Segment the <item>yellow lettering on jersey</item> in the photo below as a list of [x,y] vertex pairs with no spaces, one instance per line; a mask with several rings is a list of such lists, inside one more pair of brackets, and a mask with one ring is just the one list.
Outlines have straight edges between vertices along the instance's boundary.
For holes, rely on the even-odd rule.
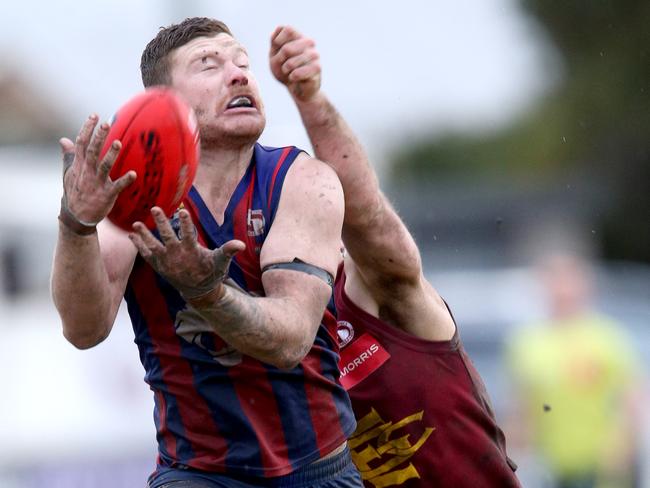
[[382,476],[378,476],[369,481],[377,488],[381,488],[403,484],[407,480],[415,478],[419,479],[420,478],[419,474],[411,462],[407,467],[401,470],[397,470]]
[[[433,432],[434,428],[426,427],[418,440],[412,445],[409,439],[410,434],[394,438],[390,438],[396,431],[414,422],[421,422],[423,417],[423,410],[408,416],[396,423],[383,421],[374,407],[367,415],[358,421],[357,429],[349,441],[349,445],[353,459],[363,478],[377,488],[399,485],[412,478],[420,478],[419,474],[411,462],[404,469],[397,469],[417,452]],[[379,463],[372,463],[378,459]]]

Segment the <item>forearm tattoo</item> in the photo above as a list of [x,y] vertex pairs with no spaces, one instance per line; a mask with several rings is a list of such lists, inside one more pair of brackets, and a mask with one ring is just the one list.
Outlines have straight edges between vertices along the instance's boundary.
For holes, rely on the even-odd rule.
[[288,359],[288,352],[285,341],[282,336],[282,328],[278,325],[279,319],[272,314],[259,302],[260,298],[250,297],[225,285],[223,295],[217,300],[199,305],[191,304],[208,323],[212,325],[216,333],[223,339],[241,352],[261,360],[265,358]]

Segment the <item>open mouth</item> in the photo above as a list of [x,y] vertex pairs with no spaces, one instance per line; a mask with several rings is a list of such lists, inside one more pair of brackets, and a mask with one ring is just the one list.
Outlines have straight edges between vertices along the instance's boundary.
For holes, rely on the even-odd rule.
[[230,101],[225,109],[244,108],[253,108],[254,104],[252,98],[248,96],[237,96]]

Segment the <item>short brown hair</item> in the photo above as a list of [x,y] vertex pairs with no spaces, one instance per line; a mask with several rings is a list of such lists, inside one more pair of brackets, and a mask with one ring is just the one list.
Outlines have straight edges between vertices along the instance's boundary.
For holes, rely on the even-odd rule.
[[149,42],[142,54],[140,69],[143,83],[145,87],[156,85],[169,85],[171,81],[169,69],[169,53],[175,49],[186,44],[197,37],[206,36],[214,36],[220,33],[225,33],[232,36],[230,29],[222,22],[214,19],[203,17],[191,17],[180,23],[161,28],[156,37]]

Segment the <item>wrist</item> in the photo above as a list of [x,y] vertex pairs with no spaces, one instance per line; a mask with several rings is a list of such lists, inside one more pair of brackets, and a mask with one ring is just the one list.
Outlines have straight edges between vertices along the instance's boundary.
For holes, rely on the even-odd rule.
[[198,310],[203,308],[215,306],[223,299],[226,293],[225,287],[223,283],[219,283],[219,284],[207,292],[201,295],[193,297],[187,297],[183,296],[186,302],[194,308]]
[[307,100],[302,100],[294,96],[294,101],[303,121],[310,126],[334,126],[337,122],[338,114],[326,96],[320,91],[319,91]]
[[61,199],[61,205],[60,212],[58,216],[59,221],[61,222],[66,229],[74,234],[81,236],[86,236],[94,234],[97,232],[96,227],[97,223],[84,222],[77,218],[69,209],[66,204],[65,197]]
[[289,91],[293,99],[295,104],[299,107],[309,108],[311,107],[316,108],[323,103],[325,98],[320,89],[309,96],[305,97],[303,93],[295,90],[289,89]]

